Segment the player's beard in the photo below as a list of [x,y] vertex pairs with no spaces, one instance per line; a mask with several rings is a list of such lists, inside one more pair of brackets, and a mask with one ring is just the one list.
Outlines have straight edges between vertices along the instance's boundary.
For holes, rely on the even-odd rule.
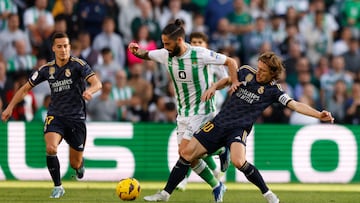
[[172,52],[169,52],[169,56],[171,57],[178,56],[180,54],[181,50],[179,45],[177,43]]

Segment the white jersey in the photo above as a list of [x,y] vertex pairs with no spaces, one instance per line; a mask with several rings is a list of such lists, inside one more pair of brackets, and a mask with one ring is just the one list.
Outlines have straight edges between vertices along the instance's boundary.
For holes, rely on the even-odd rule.
[[213,112],[215,112],[215,104],[214,99],[204,102],[201,101],[201,96],[204,92],[204,91],[210,87],[213,81],[212,71],[210,71],[209,64],[220,65],[224,64],[226,60],[226,56],[207,49],[205,48],[194,46],[187,44],[187,50],[181,57],[169,57],[169,53],[165,48],[149,51],[149,58],[160,63],[165,64],[169,72],[175,88],[177,104],[178,114],[186,117],[195,115],[206,114]]

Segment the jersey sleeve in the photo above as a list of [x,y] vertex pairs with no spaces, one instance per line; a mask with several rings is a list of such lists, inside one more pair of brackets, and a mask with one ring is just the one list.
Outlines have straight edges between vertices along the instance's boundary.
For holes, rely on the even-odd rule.
[[163,48],[162,49],[158,49],[149,51],[148,54],[149,58],[152,60],[153,60],[162,64],[166,64],[168,61],[169,54],[167,50]]
[[85,64],[82,68],[81,74],[85,79],[86,80],[90,77],[96,74],[94,72],[88,64]]
[[206,64],[223,65],[225,62],[227,58],[227,56],[223,54],[207,49],[204,48],[202,53],[204,60],[204,61]]
[[41,68],[43,69],[36,70],[31,73],[30,76],[28,80],[31,86],[33,87],[37,85],[46,80],[46,78],[44,76],[45,69]]

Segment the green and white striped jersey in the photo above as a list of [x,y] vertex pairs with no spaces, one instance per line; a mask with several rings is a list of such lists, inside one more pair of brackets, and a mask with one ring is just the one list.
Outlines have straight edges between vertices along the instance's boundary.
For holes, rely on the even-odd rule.
[[210,87],[213,81],[212,72],[209,67],[210,64],[219,65],[225,64],[226,56],[202,47],[192,46],[187,43],[187,50],[181,57],[169,57],[169,53],[165,48],[149,51],[149,58],[160,63],[165,64],[169,72],[175,88],[178,114],[181,116],[190,116],[215,112],[215,101],[212,99],[206,102],[201,102],[201,96],[204,92],[204,91]]

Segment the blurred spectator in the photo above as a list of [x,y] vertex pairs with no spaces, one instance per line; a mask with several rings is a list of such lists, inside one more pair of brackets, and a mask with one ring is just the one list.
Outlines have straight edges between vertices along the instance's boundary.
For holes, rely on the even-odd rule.
[[285,18],[284,16],[285,24],[288,25],[290,24],[298,26],[299,24],[299,22],[301,18],[300,19],[300,14],[296,9],[295,7],[291,6],[290,6],[286,9]]
[[[29,91],[22,101],[20,102],[14,107],[12,117],[14,120],[21,121],[25,121],[29,122],[33,120],[34,114],[36,110],[36,102],[35,97],[32,91]],[[6,94],[6,101],[8,104],[15,94],[16,91],[23,85],[27,82],[27,74],[23,72],[18,72],[15,78],[14,85],[13,89],[9,90]]]
[[103,81],[109,81],[113,84],[115,84],[115,78],[116,72],[122,68],[114,59],[113,54],[110,49],[111,48],[106,47],[101,50],[101,54],[103,59],[103,63],[101,64],[96,64],[93,68],[93,69],[97,74],[98,75],[100,80]]
[[301,71],[299,72],[298,73],[298,81],[295,86],[294,91],[294,96],[295,100],[298,100],[304,95],[306,91],[305,89],[307,88],[311,88],[312,89],[311,93],[313,94],[307,96],[312,99],[313,103],[313,107],[317,109],[320,107],[320,100],[319,91],[314,84],[311,83],[312,74],[308,71]]
[[4,109],[0,109],[1,110],[5,109],[7,107],[6,92],[7,92],[13,88],[13,84],[12,77],[8,77],[6,74],[6,64],[5,62],[0,60],[0,92],[2,107]]
[[[314,0],[310,1],[309,9],[308,9],[306,14],[304,15],[299,23],[299,28],[302,33],[307,29],[309,28],[316,27],[315,24],[318,24],[318,29],[324,29],[326,33],[329,31],[333,38],[334,37],[339,28],[339,25],[332,14],[328,12],[326,12],[325,4],[325,0]],[[321,23],[317,22],[316,16],[318,15],[321,14],[321,19],[322,17]]]
[[[319,60],[317,65],[315,65],[313,69],[314,76],[315,80],[320,82],[320,80],[321,76],[328,73],[330,69],[329,64],[329,60],[327,56],[322,56]],[[319,88],[320,90],[320,84],[315,84]]]
[[47,114],[48,108],[51,100],[51,96],[49,95],[45,95],[44,99],[43,100],[42,105],[37,110],[35,113],[33,121],[40,121],[45,122],[45,121]]
[[114,20],[110,17],[105,17],[102,24],[102,30],[95,38],[92,45],[93,49],[99,51],[105,47],[109,47],[111,50],[114,56],[114,60],[122,66],[120,67],[124,67],[126,54],[125,53],[125,46],[122,38],[119,34],[115,33],[115,24]]
[[93,38],[100,33],[102,28],[103,22],[107,14],[107,11],[106,6],[103,1],[93,0],[81,0],[77,6],[77,16],[79,16],[79,24],[81,25],[80,30],[86,30],[90,34],[91,40],[95,39]]
[[10,58],[7,62],[7,73],[11,74],[15,74],[18,72],[24,71],[28,73],[30,73],[33,69],[35,67],[36,63],[37,60],[35,56],[28,52],[27,53],[26,46],[26,41],[23,39],[19,39],[14,41],[14,46],[16,51],[16,55]]
[[52,32],[53,32],[54,27],[54,19],[51,13],[47,10],[46,9],[48,4],[48,0],[35,0],[35,5],[31,7],[26,9],[23,16],[24,25],[29,34],[31,41],[32,45],[36,47],[40,46],[43,41],[44,40],[49,37]]
[[46,58],[47,61],[50,61],[54,59],[54,55],[52,49],[52,36],[57,32],[62,32],[66,33],[67,31],[67,23],[66,19],[64,15],[59,15],[55,17],[54,21],[55,21],[54,25],[54,29],[52,33],[46,38],[43,41],[39,46],[37,53],[37,55],[38,55],[43,58]]
[[54,15],[56,20],[56,16],[61,15],[63,15],[66,22],[66,26],[67,33],[71,41],[77,38],[78,33],[80,30],[81,25],[80,24],[80,20],[78,14],[77,12],[76,14],[74,7],[78,0],[63,0],[59,1],[56,2],[61,2],[58,4],[61,4],[63,8],[62,10],[57,13],[59,14],[54,14],[54,9],[53,12],[53,17]]
[[[301,114],[295,111],[293,111],[290,116],[289,123],[289,124],[294,125],[304,125],[319,124],[320,122],[320,120],[313,117],[308,116],[303,114]],[[312,88],[305,88],[305,91],[309,91],[309,93],[305,94],[304,95],[300,97],[298,101],[309,105],[310,106],[316,109],[315,104],[312,98],[306,95],[311,95],[314,93],[310,92],[314,89]],[[310,86],[308,87],[312,87],[314,86]],[[310,85],[309,83],[308,85]]]
[[343,124],[345,121],[346,111],[345,107],[347,99],[347,89],[345,81],[341,80],[335,81],[333,94],[329,99],[327,108],[332,114],[335,120],[333,121],[336,123]]
[[233,2],[233,6],[234,10],[225,16],[229,19],[230,25],[229,31],[230,31],[235,34],[240,36],[239,40],[241,40],[241,36],[245,34],[249,33],[255,29],[253,22],[254,20],[249,12],[249,9],[245,3],[244,0],[234,0]]
[[119,14],[118,21],[119,25],[118,25],[120,33],[122,34],[124,41],[125,44],[128,44],[133,38],[133,37],[131,29],[131,24],[134,18],[137,17],[141,16],[140,3],[145,0],[130,0],[120,8],[120,12]]
[[205,19],[205,23],[209,29],[209,35],[210,35],[217,29],[217,25],[220,18],[226,17],[228,14],[232,13],[234,9],[233,4],[233,0],[208,0],[208,2],[205,8],[205,15],[204,13]]
[[282,43],[280,43],[279,48],[280,52],[282,56],[287,56],[290,52],[290,47],[293,42],[297,43],[300,53],[305,53],[306,51],[306,42],[304,36],[300,33],[296,24],[287,24],[286,27],[286,37]]
[[168,10],[168,8],[165,1],[163,0],[150,0],[152,5],[152,10],[154,11],[152,11],[154,19],[155,20],[158,22],[160,22],[160,20],[165,12],[165,10]]
[[[156,42],[152,39],[150,38],[149,27],[146,25],[141,25],[135,34],[134,38],[135,39],[131,41],[139,44],[140,48],[147,50],[153,50],[157,48],[157,46]],[[136,63],[142,63],[143,61],[143,60],[139,58],[134,56],[129,50],[126,50],[127,54],[128,65],[130,66]]]
[[268,6],[267,3],[268,3],[267,0],[250,0],[249,9],[250,9],[250,13],[253,19],[255,19],[259,17],[262,17],[266,19],[269,19],[270,15],[270,11]]
[[168,24],[172,22],[176,19],[181,19],[185,22],[184,23],[185,34],[188,35],[191,33],[193,27],[192,16],[190,13],[190,12],[183,10],[181,6],[181,0],[169,0],[168,5],[169,9],[164,11],[164,13],[159,22],[161,30],[162,29]]
[[72,40],[70,44],[71,44],[71,55],[79,58],[81,57],[81,45],[80,41],[79,41],[75,39],[76,40]]
[[140,4],[141,14],[141,16],[135,17],[131,23],[131,27],[132,35],[135,40],[139,40],[140,30],[143,26],[147,26],[147,34],[145,39],[154,41],[159,45],[161,44],[160,35],[161,37],[161,32],[159,23],[154,18],[152,11],[152,6],[149,0],[147,0]]
[[199,5],[197,4],[192,0],[181,0],[181,5],[182,9],[190,13],[192,17],[195,13],[201,13],[201,9]]
[[335,83],[339,80],[341,80],[345,82],[347,90],[347,92],[350,92],[352,86],[353,80],[353,78],[345,71],[345,67],[344,58],[341,56],[334,56],[331,61],[331,68],[328,73],[325,74],[321,76],[320,80],[321,88],[321,102],[322,107],[327,109],[329,104],[328,103],[334,93],[334,91]]
[[231,55],[235,55],[239,52],[240,48],[240,44],[236,36],[228,31],[229,23],[228,19],[226,18],[222,18],[220,19],[219,20],[217,30],[210,36],[210,40],[209,45],[210,49],[218,51],[221,50],[226,52],[230,54]]
[[243,36],[243,48],[244,52],[243,53],[244,58],[244,63],[249,63],[251,57],[255,56],[258,52],[261,45],[265,42],[273,43],[271,42],[272,37],[270,32],[266,27],[266,21],[267,20],[262,17],[258,17],[255,21],[255,26],[254,30],[248,33]]
[[345,122],[348,124],[359,125],[360,123],[360,83],[359,81],[355,81],[352,86],[352,93],[348,100],[346,102],[346,117]]
[[199,13],[194,13],[193,16],[193,28],[192,32],[202,32],[208,35],[209,35],[209,29],[207,25],[205,23],[205,18],[203,14]]
[[92,48],[91,43],[91,38],[90,33],[84,30],[79,32],[78,39],[81,45],[81,53],[79,58],[84,59],[92,68],[95,64],[99,64],[103,63],[103,60],[100,53],[96,50]]
[[162,96],[165,95],[166,90],[169,79],[168,71],[166,69],[163,65],[151,60],[144,60],[143,62],[143,66],[145,70],[143,72],[143,78],[147,81],[152,84],[153,90],[153,94],[158,96]]
[[309,0],[275,0],[273,1],[269,1],[269,6],[270,8],[275,14],[280,15],[285,15],[286,12],[289,7],[297,8],[296,9],[296,11],[299,12],[305,12],[308,10],[309,6]]
[[283,19],[281,16],[277,15],[272,15],[270,18],[270,24],[268,27],[269,31],[270,30],[271,35],[271,39],[272,45],[271,43],[272,50],[280,55],[281,54],[280,49],[280,45],[285,39],[287,35],[286,33],[284,20]]
[[330,55],[332,52],[333,40],[333,36],[331,30],[325,28],[324,12],[322,11],[317,11],[315,14],[315,20],[314,24],[310,24],[308,27],[303,29],[303,34],[305,38],[307,46],[306,54],[310,61],[312,65],[317,65],[318,61],[322,55]]
[[158,98],[154,100],[156,101],[149,107],[150,117],[151,122],[156,122],[175,123],[177,114],[176,108],[176,104],[175,104],[173,99],[168,97],[162,96],[160,97],[156,97]]
[[258,52],[257,50],[257,54],[255,54],[250,58],[249,63],[251,67],[257,68],[258,58],[261,54],[269,51],[272,51],[271,42],[267,41],[263,42],[260,46]]
[[101,94],[97,96],[88,102],[87,105],[88,113],[91,120],[92,121],[114,121],[118,120],[117,117],[117,102],[110,97],[111,92],[112,88],[112,83],[109,81],[103,81],[102,84]]
[[351,28],[353,36],[357,38],[360,38],[360,30],[359,32],[360,26],[360,20],[359,22],[360,16],[360,2],[357,0],[346,0],[344,2],[340,12],[341,12],[341,22],[342,26],[347,26]]
[[351,31],[350,27],[343,27],[340,31],[340,37],[336,40],[334,42],[332,51],[332,55],[341,55],[348,51],[349,49],[350,41],[352,37]]
[[0,32],[0,51],[5,60],[7,60],[14,56],[16,52],[14,45],[14,41],[20,39],[25,40],[26,44],[26,50],[29,54],[32,50],[29,37],[24,31],[20,29],[19,25],[20,21],[19,16],[16,14],[9,14],[8,17],[7,24],[7,28]]
[[15,4],[13,0],[2,0],[0,3],[0,31],[5,30],[7,26],[7,20],[8,20],[10,15],[19,13],[18,12],[18,9],[16,4]]
[[343,54],[344,59],[345,63],[345,70],[349,72],[352,76],[354,79],[356,74],[356,73],[360,71],[360,56],[359,41],[355,38],[351,38],[350,41],[349,46],[349,50]]
[[116,81],[112,88],[111,94],[111,98],[117,102],[118,112],[118,120],[121,121],[125,121],[127,120],[127,116],[128,110],[132,104],[132,100],[134,93],[134,89],[131,87],[127,85],[127,75],[125,71],[126,70],[120,70],[116,72],[115,77]]
[[290,41],[289,44],[289,49],[283,62],[286,69],[287,73],[286,81],[291,85],[294,86],[295,82],[294,83],[294,78],[296,78],[296,65],[299,59],[302,58],[302,52],[301,52],[299,44],[294,41]]
[[142,77],[144,72],[143,73],[144,69],[143,64],[134,64],[129,68],[130,74],[130,78],[128,81],[128,85],[134,89],[134,95],[138,97],[140,100],[139,106],[133,108],[133,111],[140,112],[142,113],[141,120],[143,121],[148,119],[147,116],[146,112],[148,112],[148,106],[150,101],[151,101],[153,94],[153,88],[151,84]]

